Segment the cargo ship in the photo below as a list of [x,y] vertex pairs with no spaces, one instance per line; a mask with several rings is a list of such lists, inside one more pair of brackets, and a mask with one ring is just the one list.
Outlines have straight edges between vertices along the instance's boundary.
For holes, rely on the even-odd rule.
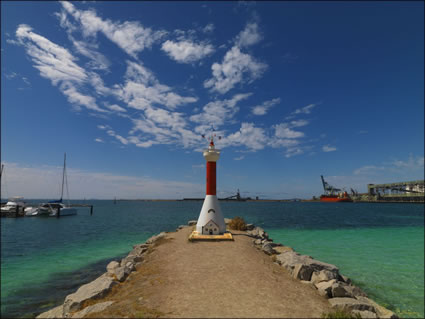
[[350,197],[346,191],[343,191],[328,184],[324,179],[322,175],[321,176],[322,182],[324,190],[324,194],[320,196],[320,201],[323,202],[351,202],[353,201]]

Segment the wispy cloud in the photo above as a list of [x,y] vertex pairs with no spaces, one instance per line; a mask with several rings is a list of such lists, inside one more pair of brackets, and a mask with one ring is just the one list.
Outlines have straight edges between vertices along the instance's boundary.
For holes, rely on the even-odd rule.
[[[223,100],[219,100],[207,103],[202,109],[202,112],[191,116],[190,120],[194,122],[202,125],[203,130],[205,126],[209,128],[213,125],[217,128],[221,126],[234,117],[234,116],[239,110],[237,104],[241,101],[246,99],[252,95],[252,93],[246,93],[242,94],[238,94],[234,95],[231,99]],[[201,131],[199,127],[196,129],[196,131],[200,133],[206,133]]]
[[175,41],[167,40],[162,45],[162,50],[167,53],[169,57],[180,63],[192,63],[202,59],[213,53],[215,51],[212,45],[205,42],[196,43],[190,40]]
[[325,152],[329,152],[336,151],[337,149],[336,147],[328,145],[324,145],[322,148],[322,151]]
[[108,19],[103,19],[97,15],[96,10],[78,10],[71,2],[65,1],[60,2],[67,13],[74,17],[74,19],[80,23],[80,28],[84,36],[89,37],[94,37],[99,32],[103,33],[107,38],[116,44],[127,53],[131,56],[136,58],[138,53],[147,48],[151,48],[153,44],[163,38],[168,33],[163,30],[152,30],[151,28],[143,26],[137,21],[114,22]]
[[294,111],[288,116],[287,115],[286,119],[290,119],[295,117],[296,116],[300,114],[310,114],[313,108],[317,106],[317,104],[310,104],[304,107],[300,108],[299,108]]
[[267,101],[264,102],[260,105],[259,105],[252,107],[252,114],[257,115],[263,115],[267,114],[268,110],[275,105],[280,103],[281,99],[279,98],[274,98],[274,99]]
[[245,47],[253,45],[261,41],[263,37],[260,32],[259,29],[258,24],[255,22],[251,22],[246,25],[245,29],[241,31],[237,37],[235,42],[237,46],[241,47]]
[[75,63],[76,58],[64,48],[52,42],[46,38],[32,31],[32,28],[23,24],[18,26],[16,32],[16,36],[20,44],[24,46],[28,55],[29,55],[34,63],[34,67],[39,70],[41,76],[50,80],[54,86],[58,86],[61,91],[67,98],[69,102],[78,108],[83,106],[90,110],[101,112],[107,112],[98,106],[94,98],[91,96],[81,93],[79,89],[89,78],[85,70]]
[[204,87],[209,88],[213,91],[223,94],[229,91],[237,84],[245,81],[249,83],[262,76],[267,68],[266,64],[262,62],[256,61],[253,57],[248,54],[241,52],[239,47],[233,46],[226,54],[223,59],[222,63],[214,63],[211,68],[213,77],[204,82]]
[[239,83],[251,82],[261,77],[266,70],[268,65],[262,62],[258,61],[249,54],[241,52],[241,48],[252,45],[260,41],[262,37],[258,30],[258,26],[257,23],[248,23],[243,31],[236,37],[235,44],[225,55],[221,64],[219,63],[214,63],[211,68],[213,77],[204,81],[204,87],[218,93],[223,94],[235,87]]

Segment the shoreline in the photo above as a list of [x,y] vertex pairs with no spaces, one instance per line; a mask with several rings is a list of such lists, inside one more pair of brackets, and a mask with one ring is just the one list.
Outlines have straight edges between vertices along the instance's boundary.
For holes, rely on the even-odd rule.
[[[248,231],[231,231],[240,242],[243,237],[245,242],[249,241],[249,248],[259,252],[266,257],[265,262],[273,264],[302,286],[307,287],[323,300],[328,300],[330,309],[343,309],[354,314],[358,313],[362,318],[398,318],[394,313],[374,302],[359,288],[353,285],[350,279],[339,273],[337,266],[318,261],[309,256],[301,255],[295,252],[292,248],[274,242],[262,228],[248,225]],[[148,239],[145,243],[136,245],[132,251],[120,261],[112,261],[107,266],[106,272],[93,281],[80,287],[76,292],[67,296],[63,304],[41,314],[36,318],[59,318],[95,316],[107,313],[117,301],[107,300],[111,292],[116,292],[118,288],[123,289],[133,281],[136,275],[149,267],[149,257],[157,254],[171,237],[179,233],[191,231],[196,221],[190,221],[187,226],[181,226],[174,232],[163,232]],[[157,309],[148,303],[145,307],[155,312],[149,312],[148,316],[163,316],[161,309]],[[197,317],[204,317],[210,313],[198,313]],[[259,314],[253,313],[249,317],[257,316]],[[237,250],[236,252],[242,254],[246,252]],[[315,315],[306,317],[317,317],[317,312]],[[152,280],[148,275],[145,279]]]

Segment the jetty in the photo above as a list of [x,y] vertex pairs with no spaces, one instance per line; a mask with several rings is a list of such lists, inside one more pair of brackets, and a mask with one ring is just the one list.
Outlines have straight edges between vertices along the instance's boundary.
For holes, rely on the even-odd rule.
[[[316,260],[310,256],[300,255],[291,248],[274,242],[263,229],[251,224],[246,225],[245,230],[228,229],[233,234],[233,241],[188,241],[189,236],[196,227],[196,221],[189,221],[188,225],[180,226],[173,232],[163,232],[150,238],[144,243],[135,245],[128,255],[121,260],[111,262],[106,266],[105,273],[93,281],[84,285],[66,297],[63,304],[41,314],[36,318],[121,318],[128,317],[203,318],[209,317],[222,318],[318,318],[337,312],[350,316],[365,318],[398,318],[394,313],[371,300],[360,288],[353,285],[350,279],[340,273],[337,266]],[[227,228],[232,220],[226,219]]]

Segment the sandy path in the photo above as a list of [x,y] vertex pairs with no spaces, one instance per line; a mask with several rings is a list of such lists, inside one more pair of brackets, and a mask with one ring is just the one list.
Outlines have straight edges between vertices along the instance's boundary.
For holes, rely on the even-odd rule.
[[191,243],[187,241],[191,228],[186,227],[178,232],[167,234],[167,238],[148,255],[145,262],[136,272],[132,273],[125,283],[115,287],[106,300],[116,300],[114,304],[103,313],[96,313],[94,317],[150,317],[154,316],[169,317],[221,317],[241,317],[319,318],[323,312],[330,312],[330,306],[326,299],[320,297],[315,289],[291,278],[285,270],[273,262],[271,258],[255,248],[250,237],[235,234],[233,242],[199,242]]

